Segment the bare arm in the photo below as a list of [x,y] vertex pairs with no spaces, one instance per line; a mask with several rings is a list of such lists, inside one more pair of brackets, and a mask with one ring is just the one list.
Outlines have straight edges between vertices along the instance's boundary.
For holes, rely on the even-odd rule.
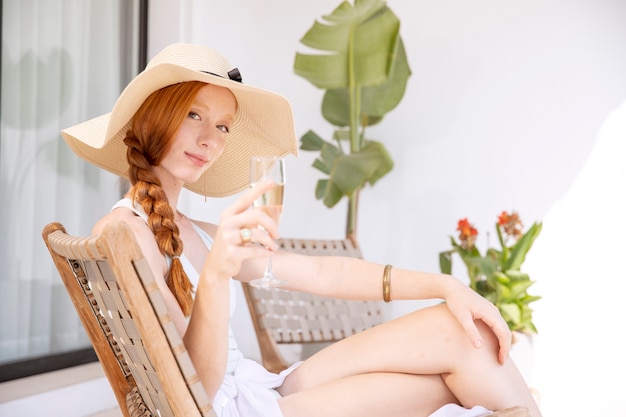
[[259,210],[248,210],[254,199],[273,185],[260,185],[242,194],[236,202],[222,213],[218,228],[197,222],[214,237],[214,242],[204,262],[196,291],[194,303],[187,330],[184,336],[184,343],[207,392],[213,398],[221,384],[226,370],[228,349],[229,303],[230,279],[239,273],[243,262],[247,259],[265,259],[270,253],[261,245],[241,245],[240,228],[245,227],[256,228],[261,225],[271,232],[271,237],[258,229],[257,239],[274,250],[276,246],[272,239],[276,234],[276,226],[269,217]]
[[[279,252],[274,256],[273,265],[276,275],[287,279],[286,289],[345,299],[360,300],[382,300],[382,281],[384,266],[358,259],[345,257],[312,257]],[[412,271],[395,267],[391,271],[391,300],[441,299],[446,301],[450,310],[464,328],[468,337],[477,349],[482,347],[483,341],[474,320],[481,320],[487,324],[498,338],[500,343],[499,359],[502,364],[509,353],[511,342],[511,333],[495,306],[453,277],[443,274]],[[244,280],[258,273],[263,263],[255,259],[245,263],[240,276]]]

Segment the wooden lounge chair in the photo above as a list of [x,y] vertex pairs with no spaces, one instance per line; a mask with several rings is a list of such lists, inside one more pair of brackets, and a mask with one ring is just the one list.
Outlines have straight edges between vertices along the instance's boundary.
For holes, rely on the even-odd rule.
[[56,222],[44,227],[43,236],[51,255],[90,339],[123,413],[125,417],[194,416],[215,417],[210,401],[197,375],[181,339],[176,330],[147,263],[129,227],[123,223],[109,225],[100,236],[82,238],[67,235],[62,225]]
[[[60,223],[51,223],[44,228],[42,235],[73,303],[80,317],[125,417],[197,417],[216,417],[215,413],[180,337],[175,328],[150,269],[129,227],[123,223],[111,224],[99,236],[79,237],[68,235]],[[492,414],[501,417],[525,417],[529,415],[524,408],[516,408]],[[306,331],[299,331],[290,324],[288,333],[292,335],[316,334],[309,323]],[[288,240],[281,244],[302,246],[301,242]],[[372,320],[379,320],[377,311]],[[267,332],[268,337],[277,333]]]

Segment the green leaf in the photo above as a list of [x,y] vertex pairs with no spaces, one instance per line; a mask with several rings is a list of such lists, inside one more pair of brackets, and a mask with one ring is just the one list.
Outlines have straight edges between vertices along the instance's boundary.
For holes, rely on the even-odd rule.
[[526,304],[537,301],[543,298],[540,296],[532,296],[530,295],[526,297],[525,296],[524,300]]
[[368,183],[373,186],[377,181],[388,173],[393,169],[393,160],[385,147],[382,143],[375,141],[367,141],[365,145],[361,150],[360,153],[369,153],[375,155],[377,162],[376,168],[367,179]]
[[304,45],[327,52],[323,54],[309,54],[297,53],[294,65],[295,73],[305,78],[319,88],[327,89],[340,88],[348,88],[352,83],[359,86],[373,85],[387,80],[390,69],[389,60],[399,34],[399,19],[386,6],[383,0],[367,0],[365,1],[356,1],[354,7],[345,1],[330,14],[322,17],[327,23],[316,21],[301,40]]
[[495,259],[486,255],[485,257],[472,257],[472,264],[480,271],[482,275],[484,275],[488,277],[492,275],[497,269],[497,263]]
[[497,283],[496,285],[498,298],[497,297],[496,305],[499,301],[500,303],[504,302],[508,302],[512,300],[512,292],[510,287],[506,285],[501,283]]
[[407,57],[402,40],[399,36],[397,39],[397,45],[394,49],[394,56],[389,60],[392,65],[389,78],[383,82],[375,85],[364,87],[361,93],[361,98],[362,102],[361,109],[362,119],[366,114],[369,119],[368,125],[372,125],[381,120],[383,116],[395,108],[400,102],[404,95],[408,79],[411,74]]
[[521,313],[520,309],[518,305],[514,303],[504,303],[499,306],[500,312],[504,319],[509,323],[519,324],[521,320]]
[[345,195],[349,195],[353,193],[358,189],[363,187],[368,180],[375,172],[378,166],[379,162],[377,155],[371,152],[360,152],[347,155],[342,155],[336,158],[331,173],[331,181],[337,185]]
[[329,180],[325,179],[319,179],[316,185],[315,194],[315,195],[317,199],[324,199],[324,198],[326,194],[329,182]]
[[[329,142],[321,140],[321,146],[320,157],[314,161],[313,166],[325,174],[329,175],[328,181],[317,185],[316,192],[316,197],[323,200],[327,207],[332,207],[344,196],[350,196],[357,190],[363,187],[366,183],[373,184],[392,169],[393,163],[388,153],[382,144],[372,141],[367,142],[360,152],[349,154],[342,153],[337,146]],[[320,148],[320,137],[310,132],[306,134],[308,147]]]
[[349,129],[341,128],[334,130],[333,137],[333,139],[340,141],[348,141],[352,138],[350,138],[350,133]]
[[508,285],[511,281],[510,277],[506,275],[506,274],[499,271],[494,271],[492,275],[496,280],[499,283],[504,285]]
[[446,274],[451,274],[452,272],[452,257],[453,251],[447,251],[445,252],[441,252],[439,255],[439,261],[440,269],[441,273]]
[[317,184],[316,191],[316,198],[321,199],[327,207],[332,208],[340,201],[343,196],[343,194],[339,188],[331,181],[327,180],[319,180]]
[[[398,51],[394,52],[392,58],[392,71],[387,79],[378,84],[362,87],[359,120],[362,127],[370,126],[378,123],[383,119],[384,115],[395,108],[400,102],[404,95],[408,79],[411,73],[402,41],[398,36]],[[322,114],[328,122],[336,126],[350,126],[350,93],[348,88],[334,89],[328,89],[324,95],[322,103]]]
[[350,126],[350,98],[349,91],[346,87],[339,89],[331,89],[327,90],[323,97],[322,104],[322,115],[328,122],[336,126],[342,126],[340,127]]
[[514,269],[505,271],[505,274],[509,277],[511,281],[529,281],[529,275],[526,273],[519,270],[512,270]]
[[[352,7],[348,2],[344,2],[336,8],[332,15],[324,16],[321,18],[332,24],[326,24],[318,21],[314,21],[313,25],[300,40],[301,43],[313,49],[317,49],[323,51],[334,52],[338,52],[343,54],[347,53],[347,42],[338,42],[338,40],[345,40],[349,39],[351,27],[349,23],[349,17],[352,11]],[[334,16],[345,15],[345,18],[333,22]]]
[[324,145],[325,141],[318,135],[314,131],[310,130],[302,136],[300,140],[301,144],[300,149],[308,151],[320,151]]
[[514,299],[520,299],[526,292],[528,288],[534,284],[534,282],[530,281],[522,281],[520,282],[516,282],[511,285],[511,298]]
[[295,73],[306,79],[318,88],[326,89],[333,88],[344,88],[348,83],[348,75],[345,70],[346,60],[345,56],[329,55],[308,55],[297,52],[294,65],[295,69]]
[[314,162],[313,166],[327,175],[331,175],[332,170],[337,160],[343,153],[337,146],[330,142],[324,141],[321,148],[319,157]]
[[315,159],[312,166],[325,174],[330,174],[330,168],[325,164],[323,160],[319,158]]
[[507,261],[503,269],[507,270],[514,269],[520,269],[520,268],[524,261],[527,253],[530,249],[534,241],[542,230],[542,223],[534,223],[529,229],[511,248],[510,258]]

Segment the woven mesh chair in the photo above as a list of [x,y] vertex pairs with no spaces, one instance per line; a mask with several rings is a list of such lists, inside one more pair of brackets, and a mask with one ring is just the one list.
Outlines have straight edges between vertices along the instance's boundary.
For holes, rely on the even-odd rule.
[[169,313],[149,267],[141,252],[129,227],[123,223],[109,225],[100,236],[82,238],[68,235],[60,223],[51,223],[45,227],[42,234],[53,260],[84,326],[125,417],[140,417],[194,416],[215,417],[210,401],[197,375]]
[[[347,301],[276,289],[259,289],[244,282],[243,287],[260,348],[263,365],[272,372],[279,372],[289,366],[278,345],[285,344],[313,345],[313,351],[321,345],[334,342],[383,322],[384,320],[380,303],[376,302]],[[309,255],[340,255],[361,258],[361,252],[355,243],[348,239],[342,240],[317,240],[281,239],[276,242],[282,250]]]
[[[263,364],[266,368],[274,372],[279,372],[289,366],[280,350],[279,345],[288,344],[316,345],[334,342],[379,324],[384,320],[380,302],[342,300],[283,290],[278,288],[264,289],[254,287],[244,282],[242,285],[259,345]],[[362,254],[356,243],[350,239],[334,240],[279,239],[277,242],[282,250],[313,256],[334,255],[362,258]],[[494,413],[491,417],[531,417],[529,411],[523,407],[515,407]]]

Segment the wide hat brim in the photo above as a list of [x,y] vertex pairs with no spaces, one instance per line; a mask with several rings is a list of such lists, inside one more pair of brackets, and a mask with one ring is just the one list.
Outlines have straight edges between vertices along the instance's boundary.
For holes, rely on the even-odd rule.
[[234,95],[237,101],[237,112],[222,154],[201,177],[198,181],[184,186],[190,190],[202,195],[217,197],[232,195],[245,189],[249,183],[249,161],[252,156],[284,156],[290,154],[298,155],[291,105],[285,98],[275,93],[228,79],[228,71],[233,69],[223,56],[213,50],[199,45],[176,44],[168,47],[152,59],[145,70],[129,83],[116,102],[112,112],[62,130],[62,135],[69,147],[80,157],[106,170],[123,177],[128,178],[127,148],[123,141],[134,114],[149,95],[163,87],[186,81],[199,81],[228,88]]

